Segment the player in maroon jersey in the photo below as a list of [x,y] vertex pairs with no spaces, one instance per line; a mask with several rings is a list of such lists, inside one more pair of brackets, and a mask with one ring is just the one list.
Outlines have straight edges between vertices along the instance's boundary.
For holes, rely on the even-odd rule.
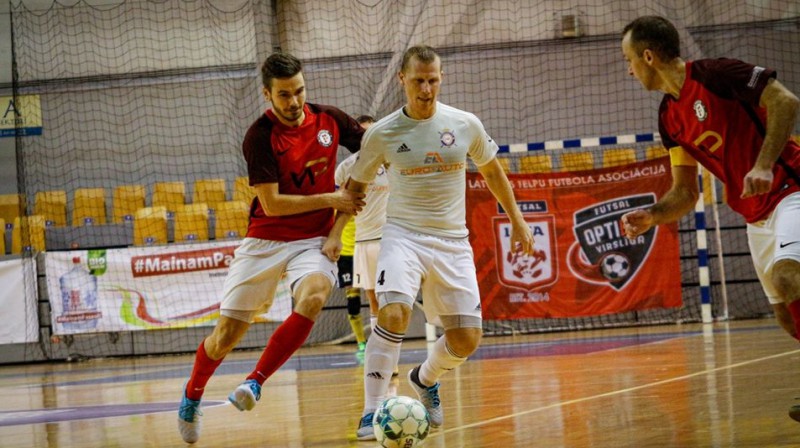
[[267,58],[262,67],[263,96],[272,106],[250,126],[244,139],[243,151],[247,164],[250,184],[257,194],[251,205],[247,235],[237,250],[225,281],[219,321],[211,334],[199,344],[191,377],[184,389],[178,418],[179,430],[185,442],[192,443],[198,441],[200,430],[200,401],[206,384],[220,363],[246,333],[254,316],[270,309],[279,280],[287,276],[295,303],[294,311],[273,333],[253,372],[229,395],[229,400],[240,411],[252,409],[260,396],[262,384],[304,343],[336,280],[337,265],[320,251],[332,226],[335,209],[350,214],[359,211],[364,204],[362,195],[355,195],[347,189],[335,190],[334,178],[337,150],[340,144],[354,152],[359,151],[363,128],[347,114],[333,107],[306,103],[302,62],[287,53],[275,53]]
[[[655,225],[675,221],[693,208],[699,195],[696,163],[700,163],[725,184],[729,206],[745,218],[749,245],[757,274],[781,327],[795,338],[800,337],[800,224],[800,145],[790,139],[800,108],[798,98],[777,80],[775,70],[731,59],[708,59],[688,61],[681,60],[679,36],[675,26],[663,17],[647,16],[636,19],[623,29],[622,50],[630,72],[646,89],[665,92],[659,111],[659,129],[664,146],[669,150],[672,164],[673,185],[670,191],[650,208],[630,212],[622,217],[625,233],[631,238],[643,233]],[[800,406],[795,406],[789,414],[800,422]]]

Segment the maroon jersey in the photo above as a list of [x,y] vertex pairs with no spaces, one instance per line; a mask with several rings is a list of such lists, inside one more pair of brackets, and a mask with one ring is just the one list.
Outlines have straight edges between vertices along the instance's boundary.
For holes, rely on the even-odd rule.
[[[279,194],[298,195],[311,195],[334,192],[335,188],[334,177],[338,146],[343,145],[352,152],[359,151],[363,128],[347,114],[334,107],[307,103],[304,107],[305,119],[299,127],[289,127],[280,122],[270,109],[252,124],[246,134],[243,144],[243,152],[248,168],[250,186],[265,183],[277,183]],[[259,200],[255,197],[251,205],[247,237],[279,241],[292,241],[328,235],[333,223],[334,212],[332,208],[322,209],[294,215],[276,216],[266,216]]]
[[766,131],[766,109],[759,107],[760,97],[769,79],[776,76],[776,71],[731,59],[707,59],[686,62],[686,79],[677,100],[670,95],[664,95],[659,112],[659,129],[663,143],[667,149],[679,146],[723,182],[726,188],[728,205],[743,216],[747,222],[755,222],[767,218],[780,200],[789,194],[800,190],[798,175],[800,171],[800,146],[789,140],[773,170],[775,180],[771,192],[741,200],[744,177],[753,167],[760,151]]

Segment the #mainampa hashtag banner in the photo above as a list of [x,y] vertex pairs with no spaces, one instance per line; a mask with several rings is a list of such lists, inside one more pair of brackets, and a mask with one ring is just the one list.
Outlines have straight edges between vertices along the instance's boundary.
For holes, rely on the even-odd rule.
[[[238,242],[221,242],[188,245],[60,252],[48,252],[45,256],[48,289],[54,334],[123,331],[214,325],[218,317],[223,285]],[[268,313],[258,316],[256,321],[282,321],[291,313],[291,300],[288,285],[281,281],[272,308]]]

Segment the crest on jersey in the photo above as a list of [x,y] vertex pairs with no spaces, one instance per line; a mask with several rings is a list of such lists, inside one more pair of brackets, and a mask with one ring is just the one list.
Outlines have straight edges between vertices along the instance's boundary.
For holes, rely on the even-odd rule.
[[702,100],[697,99],[694,103],[693,108],[697,118],[700,122],[704,121],[708,116],[708,112],[706,107]]
[[439,132],[440,136],[440,140],[442,147],[452,147],[455,143],[455,136],[452,130],[445,129],[441,132]]
[[323,129],[318,132],[317,139],[320,144],[325,147],[330,147],[333,141],[333,138],[331,133],[327,130]]
[[607,285],[618,291],[622,290],[635,275],[649,254],[657,231],[656,226],[634,239],[628,239],[623,233],[621,219],[625,213],[654,204],[656,199],[653,193],[622,197],[589,206],[574,213],[574,231],[576,242],[569,248],[567,264],[571,272],[578,278],[585,282],[602,285]]
[[507,217],[495,217],[493,221],[495,233],[496,249],[496,259],[499,282],[505,286],[529,291],[554,284],[558,277],[558,269],[555,230],[555,218],[551,214],[525,220],[532,231],[535,243],[533,255],[525,254],[511,247],[511,233],[512,227],[510,221]]

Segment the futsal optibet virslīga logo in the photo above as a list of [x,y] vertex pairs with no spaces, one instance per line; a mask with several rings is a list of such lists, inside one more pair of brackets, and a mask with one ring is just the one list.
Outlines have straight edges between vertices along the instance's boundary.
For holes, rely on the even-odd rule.
[[656,198],[653,193],[617,198],[582,209],[574,213],[574,233],[577,240],[570,248],[567,262],[570,270],[577,278],[590,283],[609,285],[617,291],[622,290],[635,275],[648,256],[657,232],[656,227],[633,239],[628,239],[623,233],[621,218],[627,212],[655,204]]

